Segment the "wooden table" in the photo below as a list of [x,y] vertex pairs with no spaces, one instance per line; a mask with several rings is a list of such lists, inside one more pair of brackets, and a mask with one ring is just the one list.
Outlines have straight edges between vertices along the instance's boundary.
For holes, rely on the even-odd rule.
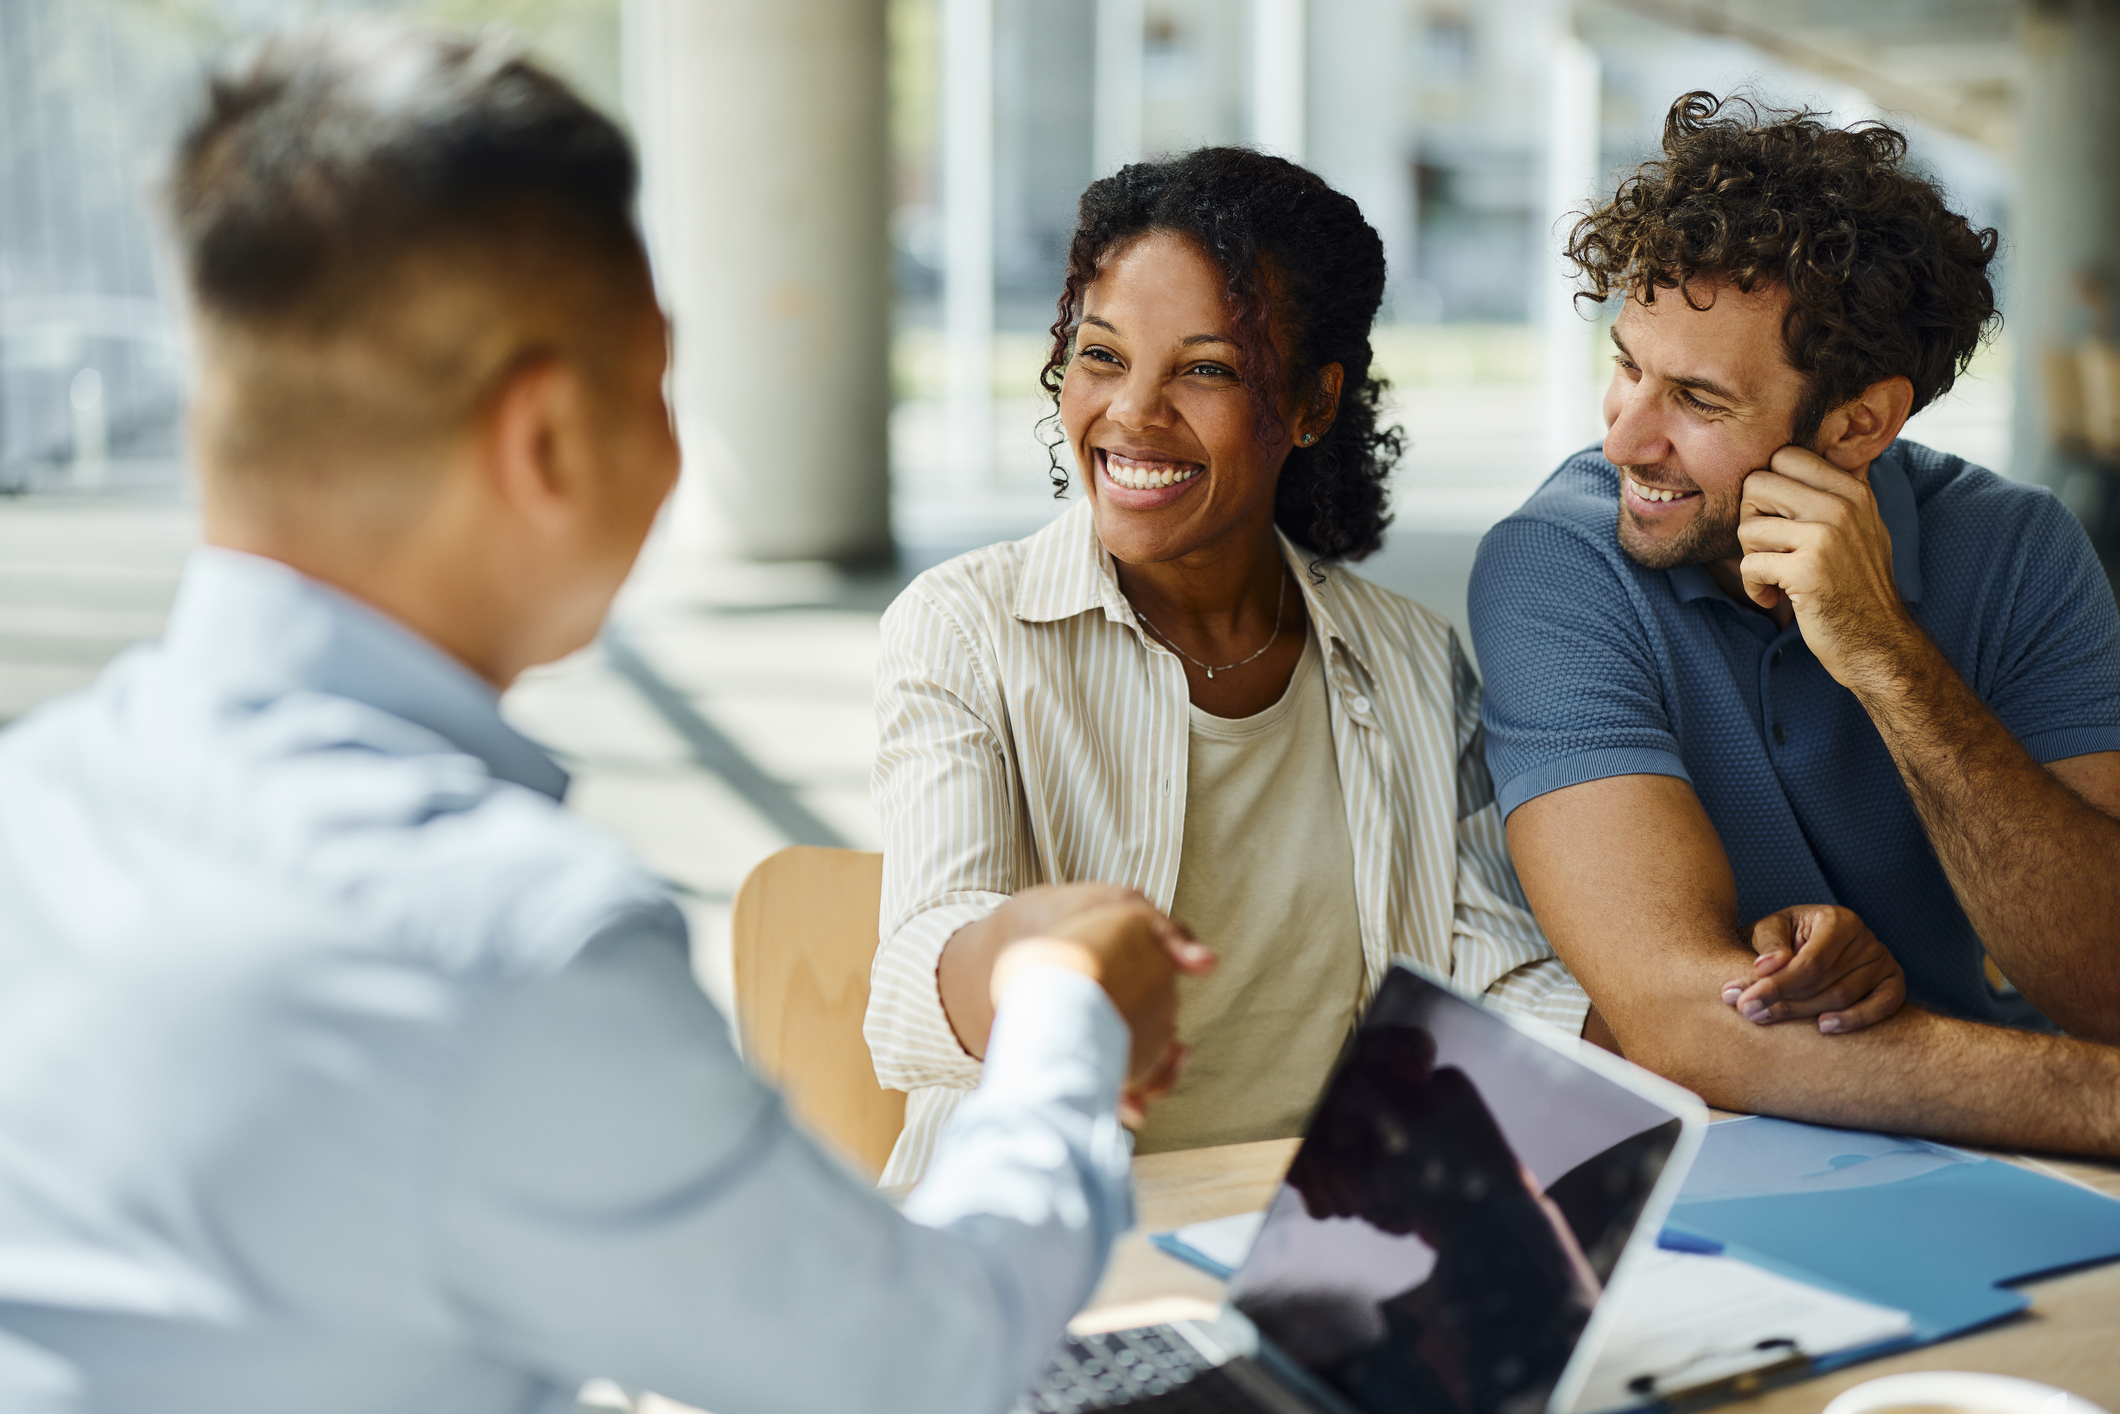
[[[1970,1370],[2021,1376],[2065,1389],[2120,1414],[2120,1262],[2026,1286],[2033,1305],[2022,1315],[1970,1335],[1859,1365],[1722,1406],[1746,1414],[1815,1414],[1835,1395],[1858,1383],[1888,1374],[1922,1370]],[[1221,1283],[1151,1247],[1146,1236],[1196,1221],[1265,1208],[1292,1156],[1297,1141],[1287,1140],[1142,1156],[1135,1163],[1138,1226],[1118,1247],[1105,1280],[1074,1326],[1078,1331],[1103,1330],[1210,1314],[1221,1297]],[[2120,1197],[2120,1166],[1997,1154],[2001,1158]]]

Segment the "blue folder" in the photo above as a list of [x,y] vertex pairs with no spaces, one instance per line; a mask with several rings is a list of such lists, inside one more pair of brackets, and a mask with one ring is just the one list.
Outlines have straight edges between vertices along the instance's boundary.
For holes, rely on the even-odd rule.
[[[1924,1140],[1753,1117],[1713,1123],[1661,1236],[1661,1245],[1684,1251],[1723,1251],[1801,1281],[1910,1313],[1914,1345],[1937,1341],[2013,1314],[2029,1305],[2029,1298],[2007,1286],[2067,1269],[2120,1259],[2120,1202],[2072,1183]],[[1221,1278],[1231,1273],[1172,1232],[1150,1238],[1160,1248]],[[1878,1353],[1859,1349],[1820,1359],[1814,1369],[1828,1369]]]
[[1926,1141],[1753,1117],[1713,1124],[1669,1218],[1666,1240],[1711,1239],[1735,1255],[1801,1280],[1911,1313],[1917,1344],[1939,1340],[2015,1313],[2030,1300],[2007,1285],[2067,1269],[2120,1259],[2120,1202],[2061,1179]]

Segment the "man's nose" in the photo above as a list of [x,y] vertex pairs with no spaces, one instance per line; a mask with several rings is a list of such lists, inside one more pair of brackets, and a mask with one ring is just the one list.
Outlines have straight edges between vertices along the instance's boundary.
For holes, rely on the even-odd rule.
[[1646,466],[1665,460],[1672,453],[1672,445],[1664,429],[1653,398],[1642,383],[1634,382],[1617,373],[1607,395],[1605,406],[1608,428],[1603,448],[1605,459],[1615,466]]

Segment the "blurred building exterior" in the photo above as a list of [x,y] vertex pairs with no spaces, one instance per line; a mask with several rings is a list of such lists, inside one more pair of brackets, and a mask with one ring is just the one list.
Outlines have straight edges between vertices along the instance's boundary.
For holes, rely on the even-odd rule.
[[0,493],[177,494],[183,347],[144,199],[182,97],[206,56],[259,27],[312,12],[385,11],[468,25],[503,23],[636,127],[648,166],[643,211],[678,328],[675,391],[692,471],[673,516],[700,552],[860,561],[896,546],[908,566],[1034,527],[1054,512],[1038,388],[1075,202],[1086,183],[1126,161],[1209,143],[1252,143],[1303,160],[1359,201],[1386,241],[1393,274],[1377,345],[1412,446],[1398,479],[1400,537],[1473,535],[1525,496],[1563,451],[1595,438],[1602,332],[1570,309],[1556,248],[1564,219],[1652,150],[1671,98],[1695,87],[1898,123],[1969,215],[2004,230],[2008,330],[1949,401],[1919,418],[1912,434],[2061,491],[2087,520],[2100,520],[2120,445],[2120,356],[2114,353],[2111,285],[2120,272],[2120,0],[956,0],[10,0],[0,8]]

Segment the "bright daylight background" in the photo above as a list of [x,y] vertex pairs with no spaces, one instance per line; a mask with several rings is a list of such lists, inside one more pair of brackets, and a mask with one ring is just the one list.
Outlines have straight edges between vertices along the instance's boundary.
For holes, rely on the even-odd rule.
[[[761,544],[741,512],[745,493],[797,470],[741,445],[743,435],[792,435],[789,419],[761,404],[759,429],[697,400],[681,368],[675,388],[688,448],[687,482],[606,643],[517,687],[508,709],[576,771],[576,805],[629,837],[664,872],[694,918],[702,982],[726,1000],[728,902],[750,864],[790,840],[875,847],[868,693],[877,615],[908,574],[966,548],[1030,531],[1051,515],[1035,385],[1076,195],[1122,159],[1241,141],[1299,156],[1358,199],[1388,243],[1393,275],[1377,347],[1412,448],[1397,476],[1398,528],[1366,571],[1463,622],[1463,582],[1480,532],[1531,492],[1564,452],[1596,438],[1603,331],[1570,309],[1552,238],[1556,221],[1652,149],[1668,102],[1688,88],[1736,89],[1854,120],[1889,113],[1963,208],[2028,251],[2022,132],[2055,58],[2045,10],[2001,0],[1726,0],[752,0],[749,14],[809,15],[831,42],[888,79],[888,169],[873,219],[876,319],[888,360],[856,355],[852,385],[833,373],[832,308],[802,350],[758,354],[822,423],[874,396],[889,453],[831,469],[793,521],[877,491],[887,463],[893,564],[850,567]],[[643,136],[659,276],[679,298],[681,362],[687,355],[684,293],[710,265],[740,288],[748,273],[731,232],[777,240],[786,205],[711,183],[692,162],[739,141],[762,164],[804,132],[720,134],[699,122],[712,27],[747,12],[741,0],[354,0],[7,0],[0,4],[0,722],[87,681],[124,644],[156,634],[194,525],[180,448],[187,361],[147,202],[156,162],[208,56],[257,29],[317,11],[379,10],[460,26],[506,25]],[[2056,484],[2085,517],[2100,516],[2102,478],[2020,378],[2069,342],[2104,334],[2095,268],[2054,309],[2034,311],[2011,263],[2012,328],[1912,434],[2005,472]],[[768,292],[796,317],[807,307],[801,282]],[[2051,179],[2040,212],[2067,209]],[[2068,257],[2045,251],[2049,286]]]

